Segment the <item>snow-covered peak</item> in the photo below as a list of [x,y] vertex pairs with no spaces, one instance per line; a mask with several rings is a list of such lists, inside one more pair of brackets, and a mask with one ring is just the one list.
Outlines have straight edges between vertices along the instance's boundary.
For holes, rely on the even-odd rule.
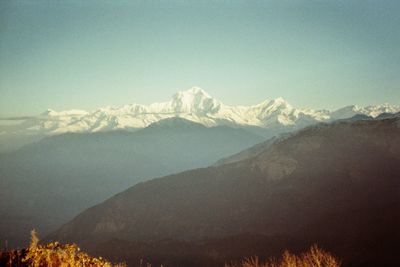
[[175,94],[169,104],[172,109],[175,113],[197,113],[202,114],[215,113],[219,108],[221,103],[212,97],[202,89],[198,87],[193,87],[190,89],[185,91],[181,91]]
[[391,105],[388,103],[383,103],[385,104],[377,105],[371,105],[364,108],[361,108],[362,114],[365,114],[374,117],[374,118],[378,116],[383,113],[395,113],[399,112],[400,108],[399,106]]
[[272,129],[279,129],[287,127],[300,128],[318,122],[349,118],[359,114],[375,117],[383,113],[393,113],[400,112],[400,107],[388,104],[363,107],[354,105],[345,107],[332,112],[325,110],[315,110],[308,108],[298,108],[294,107],[281,97],[270,100],[266,100],[258,104],[250,106],[232,106],[226,105],[214,98],[202,89],[198,87],[193,87],[187,90],[175,93],[169,101],[155,103],[148,105],[130,104],[119,107],[103,107],[91,112],[80,110],[54,111],[50,109],[36,117],[32,117],[21,123],[18,132],[24,134],[28,133],[55,134],[69,132],[86,132],[109,131],[119,129],[133,129],[144,128],[154,123],[164,119],[180,117],[182,119],[198,123],[207,126],[225,125],[244,126],[254,126]]
[[192,88],[182,91],[177,92],[173,97],[173,98],[176,96],[185,97],[189,97],[200,96],[206,98],[211,98],[211,96],[205,91],[202,88],[198,87],[192,87]]
[[293,107],[285,100],[281,97],[271,100],[266,100],[257,105],[256,106],[265,110],[272,112],[279,110],[286,109],[293,109]]
[[396,113],[400,111],[400,107],[396,105],[393,105],[386,103],[379,105],[370,105],[365,107],[361,107],[357,105],[352,105],[341,108],[331,113],[331,119],[340,119],[349,118],[354,116],[358,114],[369,116],[374,118],[378,116],[383,113]]

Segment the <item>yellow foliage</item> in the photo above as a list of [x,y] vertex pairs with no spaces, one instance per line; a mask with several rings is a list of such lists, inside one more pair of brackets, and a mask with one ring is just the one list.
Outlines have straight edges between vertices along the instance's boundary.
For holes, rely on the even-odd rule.
[[314,244],[308,251],[304,253],[299,256],[292,254],[286,250],[283,254],[282,257],[279,261],[274,259],[269,259],[266,263],[261,263],[258,257],[247,258],[238,264],[225,264],[225,267],[340,267],[340,263],[338,259],[337,259],[329,253],[319,248]]
[[[90,257],[87,253],[80,251],[79,247],[75,244],[61,244],[58,242],[54,242],[43,245],[39,244],[39,240],[35,231],[31,231],[31,242],[29,248],[25,250],[0,253],[1,262],[11,266],[53,267],[126,267],[126,263],[114,264],[109,262],[101,257]],[[340,267],[340,261],[329,253],[313,245],[308,251],[298,256],[287,251],[284,252],[279,260],[274,259],[270,259],[265,262],[260,261],[258,257],[247,258],[237,264],[225,264],[225,267]],[[141,259],[140,264],[141,267],[151,267],[150,263],[144,263]],[[22,262],[20,261],[22,257]]]
[[29,264],[29,266],[36,267],[106,267],[122,267],[127,265],[121,264],[114,265],[100,257],[98,258],[92,257],[85,253],[80,251],[79,247],[75,244],[67,244],[63,245],[57,242],[49,243],[45,245],[41,245],[38,243],[39,239],[38,238],[35,230],[32,230],[31,235],[31,243],[23,260],[25,262]]

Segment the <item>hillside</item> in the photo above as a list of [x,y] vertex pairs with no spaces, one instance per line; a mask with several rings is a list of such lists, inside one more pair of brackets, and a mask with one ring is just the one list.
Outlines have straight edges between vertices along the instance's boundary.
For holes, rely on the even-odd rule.
[[51,235],[48,239],[75,242],[93,253],[106,256],[112,260],[127,260],[131,265],[144,257],[155,263],[185,266],[217,266],[228,260],[255,255],[263,257],[278,255],[283,250],[302,251],[315,242],[342,258],[344,266],[395,266],[397,262],[400,215],[400,179],[400,123],[397,117],[381,120],[368,120],[340,122],[310,127],[271,145],[254,157],[234,163],[188,171],[141,183],[85,211]]
[[23,245],[30,230],[34,227],[44,235],[56,229],[82,211],[141,181],[193,168],[208,166],[220,158],[237,152],[263,140],[263,138],[242,129],[236,129],[225,126],[209,127],[178,118],[161,121],[144,129],[133,132],[123,131],[83,134],[70,133],[46,138],[36,143],[27,146],[15,152],[0,155],[0,234],[1,248],[7,239],[10,247]]

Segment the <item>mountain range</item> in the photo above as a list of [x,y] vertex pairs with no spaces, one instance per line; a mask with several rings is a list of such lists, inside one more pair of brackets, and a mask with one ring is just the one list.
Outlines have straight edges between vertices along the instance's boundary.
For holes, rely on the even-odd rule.
[[192,170],[140,183],[85,211],[51,235],[49,239],[77,243],[94,254],[101,255],[113,260],[127,260],[131,266],[139,266],[140,259],[167,266],[222,266],[224,262],[255,255],[262,257],[277,256],[285,249],[298,252],[316,243],[332,252],[342,260],[343,266],[398,266],[400,223],[400,113],[375,119],[347,120],[320,124],[308,127],[295,133],[254,147],[235,159],[209,167]]
[[385,104],[362,107],[355,105],[345,107],[334,111],[322,110],[315,110],[308,108],[295,108],[282,98],[267,100],[253,106],[233,106],[227,105],[216,99],[200,88],[194,87],[184,91],[176,92],[169,101],[147,105],[131,104],[119,107],[108,107],[100,108],[90,112],[76,109],[61,111],[57,111],[50,109],[36,116],[0,118],[4,121],[12,121],[12,124],[4,123],[0,124],[0,153],[16,150],[26,144],[32,143],[47,136],[68,133],[90,133],[120,130],[135,131],[146,127],[163,119],[177,117],[201,124],[208,127],[215,126],[229,126],[237,128],[242,128],[267,138],[274,136],[281,133],[296,130],[320,122],[326,122],[353,117],[358,114],[375,117],[383,113],[395,113],[400,111],[400,106]]
[[[284,234],[292,225],[266,218],[262,213],[277,215],[279,220],[289,220],[289,213],[299,214],[290,207],[296,197],[319,197],[303,188],[300,181],[317,186],[328,187],[317,182],[318,175],[328,175],[334,189],[343,185],[337,178],[359,175],[358,163],[364,175],[369,163],[373,169],[386,171],[389,165],[396,171],[392,156],[397,157],[397,139],[398,127],[399,107],[387,104],[367,107],[350,106],[334,111],[294,108],[282,98],[268,100],[253,106],[228,106],[213,98],[201,89],[196,87],[175,94],[170,101],[146,106],[134,104],[116,108],[104,108],[91,112],[76,110],[58,112],[49,110],[38,116],[24,118],[21,124],[0,126],[0,230],[0,241],[8,240],[10,248],[26,245],[28,232],[34,227],[43,235],[49,234],[87,208],[112,198],[82,214],[55,233],[53,237],[81,243],[92,251],[117,260],[124,258],[133,263],[138,257],[148,257],[157,262],[168,261],[189,266],[193,264],[220,265],[224,259],[230,259],[232,255],[245,256],[251,252],[260,255],[271,255],[285,248],[303,249],[305,243],[285,242],[292,239],[307,240],[299,232]],[[269,252],[251,250],[252,239],[271,247]],[[161,255],[167,253],[172,254],[180,246],[187,247],[186,254],[167,259]],[[111,211],[106,207],[121,195],[127,197],[120,201],[115,210]],[[224,230],[225,217],[237,224],[231,226],[239,231]],[[85,229],[86,224],[100,231],[91,237],[91,230],[81,234],[80,228]],[[96,210],[92,221],[81,220],[90,210]],[[144,196],[141,187],[154,184],[155,188]],[[140,220],[124,213],[131,211],[140,214]],[[160,205],[171,213],[166,215],[153,205]],[[182,237],[176,238],[176,230],[183,226]],[[331,246],[316,233],[315,240]],[[111,251],[116,254],[106,254],[110,246],[121,247]],[[146,183],[141,182],[165,175],[169,176]],[[263,227],[251,224],[267,220]],[[299,205],[299,209],[309,213],[309,208]],[[393,203],[385,203],[397,207],[397,199],[393,197]],[[236,246],[229,255],[228,244]],[[378,156],[389,160],[387,167]],[[348,159],[348,163],[341,161],[341,153]],[[367,178],[368,186],[375,186],[371,179]],[[331,249],[342,253],[334,243]],[[351,203],[350,197],[344,194],[343,199]],[[277,150],[280,146],[287,147],[285,151]],[[199,222],[188,220],[193,215]],[[155,225],[151,220],[159,222],[166,225]],[[108,232],[110,227],[121,232]],[[113,197],[130,186],[134,187]],[[396,186],[389,176],[390,186]],[[234,216],[249,216],[245,220]],[[318,208],[307,202],[310,209]],[[384,195],[386,190],[376,186]],[[329,204],[345,206],[342,202]],[[388,131],[387,137],[383,136],[383,130]],[[121,255],[130,250],[128,257]],[[136,229],[143,231],[137,236]],[[131,197],[138,203],[132,204]],[[187,202],[182,208],[180,202]],[[134,228],[120,228],[129,225]],[[215,252],[215,246],[222,250]],[[155,236],[148,234],[154,230]],[[121,224],[115,222],[119,217]],[[324,139],[323,146],[318,145]]]
[[91,112],[80,110],[55,111],[50,109],[37,116],[22,118],[23,123],[7,127],[2,127],[1,134],[11,133],[22,134],[57,134],[69,132],[94,132],[115,130],[119,129],[132,130],[146,127],[153,123],[166,118],[179,117],[208,126],[227,125],[260,127],[267,128],[291,126],[302,127],[317,122],[329,121],[351,117],[357,114],[362,114],[375,117],[382,113],[394,113],[400,111],[400,107],[387,104],[363,107],[355,106],[348,106],[332,112],[327,110],[315,110],[307,108],[295,108],[282,98],[264,101],[259,104],[251,106],[229,106],[214,98],[200,88],[194,87],[188,90],[179,92],[173,95],[170,101],[147,105],[131,104],[120,107],[112,107],[100,108]]

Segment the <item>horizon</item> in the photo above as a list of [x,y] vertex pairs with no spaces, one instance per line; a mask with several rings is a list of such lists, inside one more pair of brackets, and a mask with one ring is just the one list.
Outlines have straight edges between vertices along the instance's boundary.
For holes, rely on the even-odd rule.
[[103,267],[183,266],[188,267],[285,267],[289,265],[316,267],[398,266],[400,206],[400,0],[84,0],[2,0],[0,7],[0,266],[63,265]]
[[289,2],[273,1],[248,3],[243,1],[222,2],[208,1],[203,2],[183,1],[160,2],[92,1],[85,2],[17,1],[0,3],[1,22],[0,63],[0,116],[24,116],[38,114],[47,109],[62,110],[78,109],[91,110],[106,106],[120,106],[132,103],[148,104],[167,99],[176,92],[195,85],[202,88],[215,98],[230,106],[241,105],[253,105],[267,99],[283,98],[296,107],[334,110],[353,104],[364,106],[388,103],[400,106],[400,77],[397,72],[400,68],[400,39],[399,18],[400,4],[395,0],[380,2],[369,1],[331,2],[310,1]]
[[50,107],[37,114],[29,114],[13,116],[12,115],[8,116],[0,115],[0,125],[5,123],[7,121],[22,121],[28,119],[33,118],[44,113],[48,111],[60,112],[71,111],[81,111],[91,113],[101,109],[116,109],[131,105],[149,106],[153,104],[160,103],[165,103],[171,101],[176,94],[184,92],[188,92],[194,89],[199,89],[209,97],[218,101],[227,106],[232,107],[249,107],[256,106],[264,102],[269,101],[283,100],[292,106],[297,109],[311,109],[315,111],[326,111],[333,112],[344,108],[353,106],[357,107],[382,106],[386,105],[399,107],[400,105],[395,104],[388,102],[379,103],[362,105],[355,103],[348,105],[339,107],[335,109],[329,109],[325,108],[317,109],[312,107],[298,106],[295,105],[283,97],[279,96],[275,98],[262,99],[255,103],[247,105],[237,104],[239,105],[231,105],[226,103],[222,100],[215,97],[202,88],[197,86],[193,86],[185,90],[181,90],[177,91],[170,96],[169,99],[161,100],[146,104],[133,102],[120,105],[109,105],[105,106],[97,107],[91,110],[88,110],[77,107],[61,110],[57,110]]

